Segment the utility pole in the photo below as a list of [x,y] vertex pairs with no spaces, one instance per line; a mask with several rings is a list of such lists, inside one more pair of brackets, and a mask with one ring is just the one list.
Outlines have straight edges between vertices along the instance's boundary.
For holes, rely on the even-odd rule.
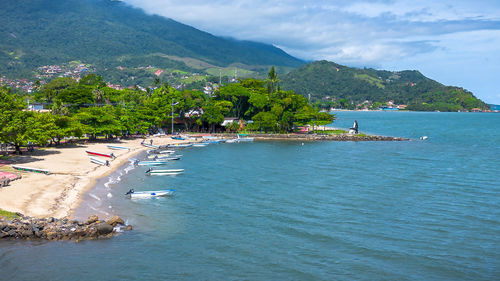
[[174,105],[176,105],[180,102],[176,102],[174,103],[173,99],[171,104],[172,106],[171,119],[172,123],[171,128],[172,126],[172,130],[171,132],[173,136],[174,130]]

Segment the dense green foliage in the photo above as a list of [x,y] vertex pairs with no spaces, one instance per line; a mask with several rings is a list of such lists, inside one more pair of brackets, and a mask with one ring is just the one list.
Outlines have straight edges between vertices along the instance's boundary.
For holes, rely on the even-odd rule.
[[111,68],[119,64],[125,66],[154,65],[158,67],[191,70],[185,63],[166,58],[164,54],[185,58],[194,58],[215,66],[225,66],[235,63],[250,65],[274,65],[295,67],[301,65],[301,61],[273,46],[259,43],[233,40],[214,36],[170,19],[146,14],[141,10],[133,8],[120,1],[100,0],[7,0],[2,2],[0,13],[0,71],[3,76],[26,78],[35,68],[45,65],[60,64],[75,60],[79,60],[95,65],[100,69]]
[[[269,83],[277,84],[277,77],[273,76],[274,80],[265,81],[249,79],[223,87],[212,96],[206,96],[203,92],[187,90],[179,91],[165,84],[152,91],[126,90],[115,90],[106,86],[100,76],[91,74],[82,78],[79,82],[66,78],[57,78],[40,88],[39,92],[31,96],[21,96],[5,88],[0,88],[0,142],[13,144],[19,152],[19,147],[32,143],[43,145],[50,143],[59,143],[63,138],[87,135],[90,140],[102,136],[108,138],[112,136],[126,136],[130,134],[141,134],[163,130],[168,131],[172,124],[172,109],[179,129],[193,131],[237,131],[241,129],[239,124],[235,123],[225,128],[221,126],[226,116],[249,121],[244,129],[248,131],[279,132],[292,132],[296,125],[321,125],[331,123],[335,117],[327,113],[319,113],[304,97],[293,92],[280,90],[276,87],[269,87]],[[51,107],[51,111],[43,113],[26,110],[25,97]]]
[[[355,105],[366,100],[382,103],[392,100],[397,104],[405,104],[409,105],[408,109],[431,111],[437,110],[444,111],[470,110],[474,108],[487,109],[487,105],[475,97],[469,92],[457,87],[448,87],[426,77],[417,71],[408,71],[394,72],[369,69],[362,69],[352,68],[325,61],[318,61],[303,66],[299,69],[290,72],[283,78],[282,85],[284,89],[290,89],[307,97],[310,93],[312,101],[321,101],[322,105],[354,109]],[[325,100],[327,96],[331,97],[329,101]]]

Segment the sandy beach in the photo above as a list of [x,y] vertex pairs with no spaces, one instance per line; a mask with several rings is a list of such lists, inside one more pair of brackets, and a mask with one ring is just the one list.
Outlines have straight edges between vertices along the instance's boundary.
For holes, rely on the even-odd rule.
[[[141,145],[142,138],[141,139],[123,140],[112,143],[108,142],[70,145],[65,147],[36,150],[32,153],[26,153],[20,156],[14,157],[15,161],[14,165],[20,165],[29,167],[49,170],[51,174],[47,175],[38,173],[15,171],[11,165],[2,167],[2,171],[7,171],[22,175],[21,179],[11,182],[9,186],[0,188],[0,209],[15,212],[19,212],[25,215],[36,217],[52,217],[57,218],[72,217],[74,211],[80,203],[82,195],[95,185],[96,180],[110,174],[128,161],[132,157],[140,152],[149,149]],[[110,166],[100,166],[90,162],[86,150],[104,153],[112,153],[117,157],[110,161]],[[173,140],[167,136],[146,138],[147,143],[152,138],[155,145],[163,145],[186,141]],[[131,150],[111,150],[106,146],[111,145],[127,146]]]

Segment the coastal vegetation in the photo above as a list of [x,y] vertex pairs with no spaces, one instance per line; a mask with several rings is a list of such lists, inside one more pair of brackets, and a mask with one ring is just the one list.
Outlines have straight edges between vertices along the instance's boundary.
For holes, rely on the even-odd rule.
[[362,69],[349,67],[326,61],[317,61],[303,66],[298,69],[292,71],[283,77],[282,85],[284,89],[291,89],[300,94],[307,96],[320,107],[327,108],[355,109],[363,107],[374,109],[385,106],[387,102],[391,101],[395,104],[404,104],[406,109],[417,111],[449,111],[472,110],[473,108],[488,109],[488,105],[478,99],[470,92],[458,87],[452,87],[443,85],[422,75],[419,71],[400,71],[394,72],[366,68]]
[[18,214],[12,212],[6,211],[2,209],[0,209],[0,220],[1,218],[8,219],[14,219],[20,216],[16,215]]
[[[77,82],[71,78],[57,78],[42,86],[32,95],[15,93],[6,87],[0,88],[0,142],[13,144],[19,152],[20,147],[33,144],[42,145],[58,143],[65,139],[87,137],[91,140],[101,137],[110,138],[114,136],[124,136],[168,131],[173,125],[178,129],[199,132],[218,132],[223,131],[236,132],[241,130],[268,133],[293,132],[300,125],[310,125],[315,126],[329,124],[334,120],[334,116],[328,113],[320,112],[308,102],[306,98],[291,91],[281,90],[275,70],[271,69],[268,80],[247,79],[222,87],[210,96],[200,91],[188,90],[178,90],[165,83],[155,89],[148,88],[144,91],[137,88],[118,90],[107,87],[101,76],[90,74],[84,77]],[[27,101],[32,104],[35,102],[44,104],[49,110],[39,111],[27,110]],[[236,121],[225,126],[221,126],[227,116]]]

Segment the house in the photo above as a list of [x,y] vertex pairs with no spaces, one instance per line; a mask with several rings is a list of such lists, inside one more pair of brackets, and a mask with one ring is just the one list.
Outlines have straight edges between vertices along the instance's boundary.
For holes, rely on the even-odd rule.
[[234,122],[237,122],[239,119],[236,117],[225,117],[224,120],[221,125],[222,126],[224,127]]

